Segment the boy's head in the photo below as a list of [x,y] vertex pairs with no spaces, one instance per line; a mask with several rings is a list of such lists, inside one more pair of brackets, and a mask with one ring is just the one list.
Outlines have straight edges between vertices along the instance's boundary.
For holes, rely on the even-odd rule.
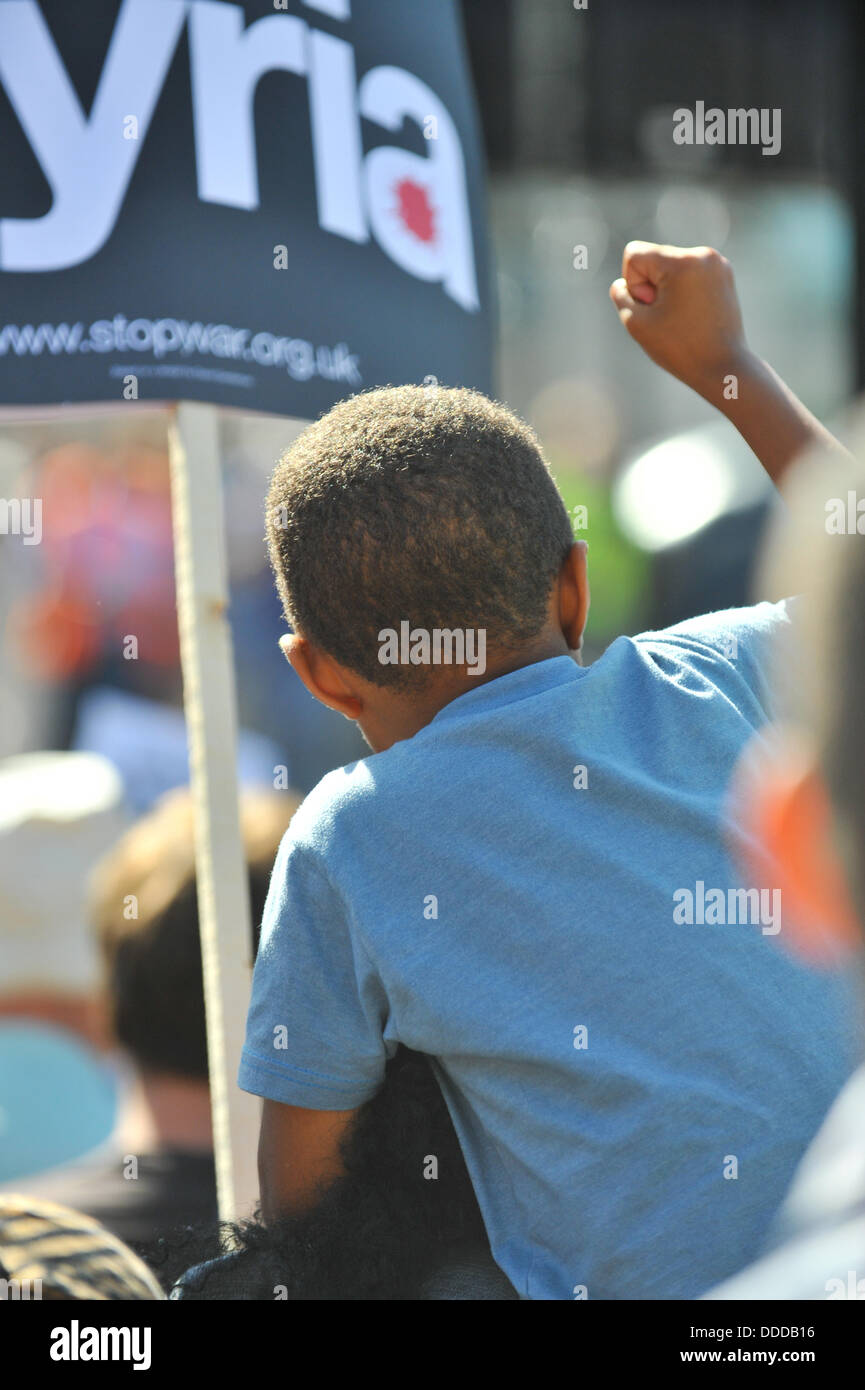
[[861,447],[856,460],[807,458],[798,466],[789,486],[789,512],[774,534],[764,564],[764,589],[779,595],[803,587],[803,573],[807,574],[807,592],[799,599],[794,621],[796,640],[779,653],[775,686],[783,721],[768,740],[756,740],[746,752],[738,782],[754,850],[749,857],[751,871],[781,889],[785,927],[800,950],[816,959],[832,957],[838,944],[858,946],[865,926],[865,720],[861,711],[865,681],[865,536],[857,528],[865,525],[865,451]]
[[326,704],[357,722],[376,751],[417,731],[447,702],[484,680],[541,659],[579,648],[588,607],[584,543],[575,544],[570,520],[532,430],[507,409],[472,390],[403,386],[374,390],[343,401],[300,435],[276,465],[267,502],[267,528],[271,560],[293,637],[282,639],[286,654],[308,688]]

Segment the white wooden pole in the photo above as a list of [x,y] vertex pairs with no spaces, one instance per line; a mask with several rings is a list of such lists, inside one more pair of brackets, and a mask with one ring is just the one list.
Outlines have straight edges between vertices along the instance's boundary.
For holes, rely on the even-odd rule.
[[258,1198],[256,1153],[261,1103],[237,1088],[236,1079],[250,989],[251,951],[249,889],[239,822],[236,764],[236,709],[231,634],[227,616],[228,586],[220,463],[218,407],[184,401],[175,407],[169,435],[177,602],[186,717],[196,829],[196,865],[219,1216],[225,1221],[249,1216]]

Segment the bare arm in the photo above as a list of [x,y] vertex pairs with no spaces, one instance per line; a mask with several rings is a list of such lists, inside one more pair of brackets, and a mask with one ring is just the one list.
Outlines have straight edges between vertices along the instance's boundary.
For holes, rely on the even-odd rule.
[[281,1215],[301,1211],[315,1204],[318,1194],[343,1173],[341,1144],[348,1134],[358,1110],[340,1111],[317,1111],[264,1100],[258,1151],[258,1162],[262,1211],[265,1222],[272,1222]]
[[845,452],[839,442],[804,406],[768,364],[750,353],[738,373],[738,399],[712,401],[735,426],[760,461],[773,482],[778,486],[791,461],[806,450],[821,448],[825,450]]
[[628,243],[623,256],[622,277],[613,282],[609,293],[628,332],[653,361],[689,386],[730,419],[777,485],[795,456],[812,447],[844,452],[841,446],[779,378],[747,345],[731,265],[722,255],[708,247],[681,248],[636,241]]

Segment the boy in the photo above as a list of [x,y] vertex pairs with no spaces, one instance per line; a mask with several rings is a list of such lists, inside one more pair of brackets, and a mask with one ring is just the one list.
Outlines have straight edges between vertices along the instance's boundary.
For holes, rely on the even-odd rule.
[[[348,399],[305,431],[277,465],[267,505],[270,552],[293,634],[282,640],[289,661],[315,697],[359,724],[373,755],[327,776],[308,797],[278,855],[263,925],[239,1084],[265,1098],[259,1152],[264,1217],[302,1208],[340,1174],[340,1148],[399,1042],[433,1058],[480,1203],[495,1259],[522,1298],[690,1298],[742,1265],[757,1248],[796,1163],[846,1076],[847,981],[806,971],[771,940],[782,925],[776,911],[739,920],[682,916],[682,894],[711,890],[737,904],[741,890],[722,843],[721,798],[741,746],[768,718],[762,665],[767,638],[787,623],[785,609],[767,605],[695,620],[665,632],[618,640],[587,670],[576,661],[589,608],[586,558],[531,431],[505,409],[472,392],[399,386]],[[623,323],[653,359],[720,406],[777,479],[799,448],[825,436],[820,426],[746,346],[730,269],[718,253],[630,243],[611,293]],[[723,399],[730,373],[738,378],[738,400]]]

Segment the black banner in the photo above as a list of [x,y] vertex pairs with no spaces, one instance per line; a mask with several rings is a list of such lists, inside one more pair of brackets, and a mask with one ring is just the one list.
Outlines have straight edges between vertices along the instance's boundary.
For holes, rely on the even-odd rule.
[[59,0],[0,0],[0,404],[189,398],[310,418],[349,393],[371,385],[428,380],[490,389],[491,332],[481,150],[458,14],[449,0]]

